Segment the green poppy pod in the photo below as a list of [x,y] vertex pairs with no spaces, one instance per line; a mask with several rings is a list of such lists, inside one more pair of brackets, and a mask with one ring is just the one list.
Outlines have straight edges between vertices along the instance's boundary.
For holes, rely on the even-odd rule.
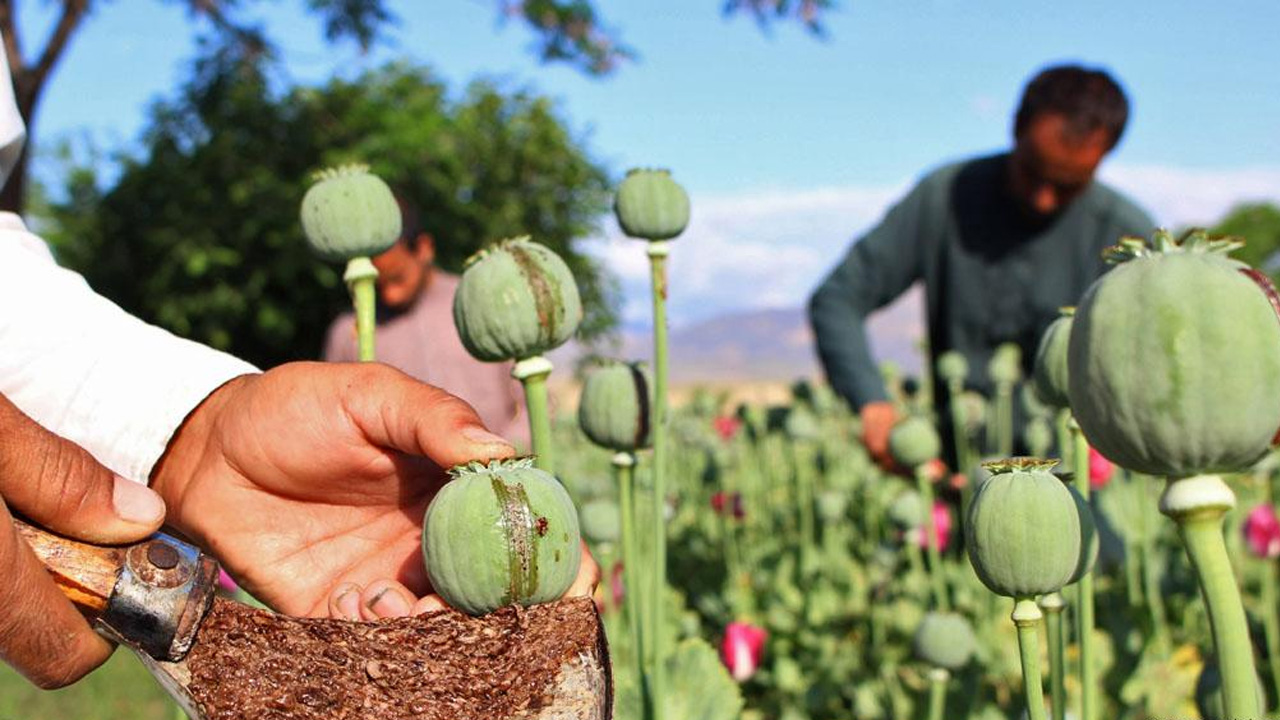
[[450,606],[472,615],[482,615],[513,603],[527,606],[557,599],[566,592],[577,575],[581,559],[580,536],[577,509],[556,477],[533,466],[529,458],[466,464],[449,470],[452,479],[441,488],[427,509],[423,525],[423,552],[427,573],[433,587]]
[[941,440],[937,431],[929,420],[920,416],[908,416],[895,424],[889,435],[889,449],[894,462],[904,468],[914,469],[939,457],[941,450]]
[[1034,418],[1038,417],[1051,420],[1056,414],[1055,408],[1045,404],[1036,391],[1032,383],[1023,383],[1018,392],[1019,400],[1024,411],[1028,417]]
[[581,533],[588,541],[595,544],[616,543],[620,537],[620,522],[619,507],[615,502],[605,499],[597,499],[585,503],[579,510],[579,517]]
[[1067,350],[1074,313],[1074,308],[1062,308],[1059,317],[1048,326],[1041,338],[1036,354],[1033,372],[1033,382],[1035,391],[1039,399],[1052,407],[1061,409],[1069,406],[1068,389],[1068,365]]
[[690,216],[690,202],[687,193],[672,177],[667,169],[631,169],[618,188],[614,204],[614,212],[623,231],[627,236],[654,241],[671,239],[682,233],[688,224]]
[[845,519],[850,500],[850,493],[837,490],[824,490],[817,495],[817,507],[819,516],[827,523],[835,523]]
[[1034,457],[1042,457],[1047,455],[1054,441],[1054,433],[1048,422],[1042,417],[1033,417],[1024,428],[1023,435],[1024,442]]
[[913,530],[923,526],[925,509],[922,497],[915,490],[905,490],[894,497],[887,509],[887,515],[894,526],[903,531]]
[[572,337],[582,319],[582,307],[574,277],[565,262],[550,249],[525,237],[503,240],[475,254],[468,260],[456,290],[453,309],[454,319],[461,341],[470,354],[483,361],[521,360],[540,355],[561,345]]
[[794,441],[811,442],[821,439],[821,427],[815,415],[805,405],[795,405],[788,410],[784,423],[784,429],[789,438]]
[[973,492],[965,530],[967,552],[978,577],[993,593],[1016,598],[1033,597],[1059,590],[1070,581],[1080,566],[1081,544],[1080,512],[1067,487],[1050,470],[1057,462],[1028,458],[1017,458],[984,464],[992,475]]
[[607,449],[630,452],[648,447],[651,441],[651,419],[652,383],[647,368],[641,363],[629,363],[610,361],[589,369],[584,380],[578,411],[579,423],[584,433],[594,443]]
[[938,377],[948,385],[958,387],[963,386],[968,377],[969,367],[968,361],[963,354],[955,350],[949,350],[941,354],[936,361],[936,372]]
[[987,422],[988,404],[986,399],[981,394],[974,391],[965,391],[958,396],[958,401],[960,405],[960,416],[963,429],[968,436],[973,436],[984,428]]
[[1022,379],[1022,349],[1016,344],[1009,341],[998,346],[991,356],[988,365],[988,376],[996,384],[1012,385]]
[[317,254],[327,260],[334,261],[378,255],[393,246],[401,234],[401,212],[392,191],[382,179],[370,173],[365,165],[349,165],[321,171],[315,175],[317,181],[306,192],[301,205],[301,220],[308,243]]
[[1130,237],[1109,250],[1109,259],[1121,264],[1097,280],[1085,293],[1072,324],[1069,345],[1069,398],[1073,414],[1091,445],[1112,462],[1141,473],[1175,477],[1245,471],[1268,451],[1280,425],[1280,334],[1275,291],[1265,277],[1227,256],[1240,242],[1192,232],[1179,244],[1166,232],[1156,232],[1152,244]]
[[913,637],[913,649],[917,658],[932,666],[952,671],[958,671],[968,664],[976,652],[978,643],[970,623],[962,616],[955,613],[945,612],[930,612],[923,618]]

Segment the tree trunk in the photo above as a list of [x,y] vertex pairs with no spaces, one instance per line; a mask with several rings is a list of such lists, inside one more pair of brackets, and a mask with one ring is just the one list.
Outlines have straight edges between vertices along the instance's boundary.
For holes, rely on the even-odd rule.
[[31,136],[32,121],[29,112],[22,112],[27,129],[26,141],[23,150],[3,187],[0,191],[0,211],[21,213],[25,204],[27,181],[27,174],[32,145]]

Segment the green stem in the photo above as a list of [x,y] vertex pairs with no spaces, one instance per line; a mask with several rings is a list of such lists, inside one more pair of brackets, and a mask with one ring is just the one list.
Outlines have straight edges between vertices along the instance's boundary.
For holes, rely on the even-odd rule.
[[666,579],[666,521],[664,516],[666,485],[668,403],[667,390],[668,368],[668,336],[666,310],[668,286],[665,260],[669,253],[669,243],[665,241],[648,242],[647,253],[650,259],[653,312],[654,366],[653,489],[654,496],[653,531],[655,536],[653,617],[650,635],[654,650],[653,694],[655,719],[660,720],[664,717],[665,667],[666,651],[663,640],[664,608],[663,598]]
[[1149,520],[1151,491],[1149,475],[1141,474],[1138,479],[1140,486],[1142,502],[1139,509],[1139,518],[1142,541],[1142,563],[1144,590],[1153,628],[1153,636],[1158,646],[1167,652],[1172,646],[1168,628],[1167,615],[1159,583],[1158,569],[1154,561],[1157,552],[1153,525]]
[[932,482],[927,473],[927,466],[922,465],[914,469],[919,492],[925,505],[924,518],[924,527],[929,565],[929,575],[936,608],[944,612],[949,611],[949,600],[941,560],[939,536],[934,517],[933,507],[935,502]]
[[643,642],[641,631],[641,609],[645,599],[640,578],[641,560],[639,553],[635,524],[634,479],[635,456],[631,453],[623,452],[614,455],[613,462],[619,485],[624,584],[626,593],[624,603],[632,639],[631,643],[633,666],[642,705],[640,718],[648,717],[645,672]]
[[1013,391],[1012,386],[1001,382],[997,387],[996,394],[996,442],[995,453],[998,457],[1005,458],[1009,457],[1013,451],[1012,407],[1013,401],[1012,397]]
[[371,362],[375,360],[375,300],[377,271],[368,256],[360,256],[349,259],[343,276],[353,300],[358,343],[358,359],[362,362]]
[[1224,717],[1233,718],[1255,718],[1260,716],[1253,654],[1246,617],[1223,535],[1223,523],[1226,511],[1234,506],[1234,494],[1219,476],[1203,475],[1186,478],[1171,478],[1161,499],[1161,511],[1174,519],[1200,583],[1208,614],[1222,681]]
[[1066,712],[1065,676],[1066,672],[1064,617],[1065,602],[1060,593],[1054,592],[1041,597],[1038,603],[1046,617],[1049,658],[1051,707],[1054,720],[1064,720]]
[[519,360],[514,367],[511,375],[521,382],[525,393],[531,436],[531,443],[535,466],[554,475],[555,467],[546,381],[552,369],[552,363],[541,355]]
[[[1098,704],[1100,693],[1096,663],[1093,654],[1093,638],[1095,623],[1095,605],[1093,576],[1091,571],[1080,578],[1076,598],[1076,614],[1080,649],[1081,709],[1082,720],[1097,720]],[[1073,456],[1075,487],[1088,505],[1090,497],[1088,444],[1079,426],[1072,417],[1067,423],[1074,441]]]
[[1125,537],[1124,542],[1126,560],[1125,565],[1127,598],[1130,608],[1140,608],[1143,604],[1142,590],[1143,582],[1142,569],[1150,560],[1145,555],[1145,549],[1138,543],[1131,542]]
[[1043,692],[1043,682],[1040,667],[1040,655],[1038,637],[1038,627],[1043,616],[1033,597],[1016,598],[1012,618],[1017,628],[1017,632],[1024,684],[1025,695],[1029,720],[1047,720]]
[[960,398],[962,390],[962,384],[957,382],[948,383],[953,440],[956,450],[957,472],[967,474],[972,468],[971,448],[964,422],[964,416]]
[[813,554],[815,533],[814,512],[814,495],[812,474],[812,455],[808,441],[798,441],[793,444],[793,453],[795,469],[795,478],[797,493],[799,534],[798,549],[798,578],[805,579],[813,568]]
[[945,710],[947,686],[950,676],[950,672],[943,668],[931,668],[929,672],[930,694],[929,699],[928,720],[943,720]]
[[909,559],[910,571],[916,579],[928,582],[928,575],[923,558],[923,553],[920,547],[921,528],[915,528],[904,533],[904,541]]
[[1058,453],[1063,467],[1068,467],[1071,457],[1072,444],[1073,440],[1069,427],[1070,423],[1070,410],[1065,408],[1058,411],[1055,422],[1058,446]]
[[1264,562],[1259,564],[1262,574],[1262,598],[1264,630],[1275,697],[1280,699],[1280,599],[1277,592],[1276,572],[1277,568],[1274,562]]

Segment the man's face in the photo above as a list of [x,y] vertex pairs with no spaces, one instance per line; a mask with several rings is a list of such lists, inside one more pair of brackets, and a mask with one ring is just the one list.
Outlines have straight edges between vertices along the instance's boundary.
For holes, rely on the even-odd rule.
[[434,246],[430,237],[424,235],[419,237],[416,250],[411,250],[403,240],[399,241],[389,249],[372,260],[379,273],[376,281],[380,304],[393,311],[405,309],[412,304],[426,287],[430,278],[434,256]]
[[1024,211],[1033,220],[1046,221],[1064,210],[1091,182],[1097,167],[1108,149],[1108,136],[1105,130],[1096,130],[1083,137],[1070,133],[1064,116],[1054,113],[1045,113],[1032,118],[1017,136],[1010,164],[1010,190]]

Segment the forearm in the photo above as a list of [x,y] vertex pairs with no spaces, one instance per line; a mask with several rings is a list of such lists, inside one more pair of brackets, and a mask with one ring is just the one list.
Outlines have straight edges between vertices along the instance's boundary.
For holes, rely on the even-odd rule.
[[809,304],[809,318],[813,331],[819,357],[831,387],[856,410],[869,402],[888,400],[883,380],[871,352],[865,329],[865,312],[842,296],[842,291],[829,280],[814,293]]
[[7,310],[0,317],[0,343],[6,350],[0,357],[0,390],[37,422],[86,449],[110,469],[133,480],[145,481],[171,436],[189,412],[211,392],[232,377],[256,371],[254,367],[231,356],[179,338],[135,318],[92,291],[80,276],[56,266],[48,257],[32,250],[32,237],[12,215],[0,221],[0,301]]

